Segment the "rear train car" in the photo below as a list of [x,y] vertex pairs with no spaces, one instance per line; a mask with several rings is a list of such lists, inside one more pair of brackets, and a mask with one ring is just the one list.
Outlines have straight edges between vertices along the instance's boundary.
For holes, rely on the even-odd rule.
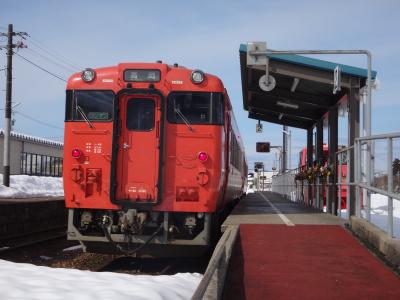
[[68,239],[80,241],[88,251],[121,251],[127,253],[159,255],[170,255],[169,250],[185,246],[202,249],[208,246],[218,223],[218,216],[229,203],[243,194],[246,187],[247,168],[243,144],[237,127],[228,95],[220,79],[215,76],[175,65],[171,66],[161,63],[123,63],[114,67],[87,69],[79,74],[74,74],[67,82],[66,103],[64,157],[63,173],[66,205],[69,210]]

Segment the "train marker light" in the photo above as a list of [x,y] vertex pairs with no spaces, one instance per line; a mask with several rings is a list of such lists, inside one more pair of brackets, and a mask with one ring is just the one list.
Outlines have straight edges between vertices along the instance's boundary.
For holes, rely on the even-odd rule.
[[202,162],[203,162],[207,161],[208,157],[207,153],[203,152],[200,152],[198,155],[198,159]]
[[90,82],[94,80],[96,76],[95,70],[94,70],[90,68],[86,68],[86,69],[82,71],[81,76],[82,80],[86,82]]
[[204,73],[200,70],[193,70],[190,77],[191,77],[191,81],[195,84],[199,84],[203,82],[205,78],[205,77]]
[[75,148],[75,149],[72,150],[72,157],[76,159],[80,158],[82,155],[82,154],[81,150]]

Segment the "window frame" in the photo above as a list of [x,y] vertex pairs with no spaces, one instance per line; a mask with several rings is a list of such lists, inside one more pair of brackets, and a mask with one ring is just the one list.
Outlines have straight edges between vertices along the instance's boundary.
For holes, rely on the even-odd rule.
[[51,177],[63,177],[62,171],[63,157],[47,155],[38,153],[26,152],[21,152],[21,162],[20,173],[24,175],[36,176]]
[[207,125],[210,126],[224,126],[225,124],[225,99],[224,94],[223,92],[201,91],[173,91],[168,94],[167,99],[166,118],[168,122],[168,123],[172,124],[183,125],[185,124],[182,119],[182,122],[175,122],[171,120],[169,115],[170,103],[172,100],[174,95],[178,94],[185,94],[189,93],[194,94],[216,94],[220,95],[222,102],[222,122],[220,123],[194,123],[190,122],[190,125],[201,126]]
[[[94,120],[88,119],[93,123],[110,123],[114,121],[114,115],[115,107],[116,95],[113,90],[103,90],[99,89],[87,90],[78,89],[76,90],[68,90],[66,91],[65,112],[65,122],[85,122],[85,120],[75,120],[73,119],[73,115],[74,103],[73,103],[75,92],[108,92],[113,94],[112,104],[111,116],[109,119],[105,120]],[[67,109],[70,108],[70,110]]]
[[[156,126],[156,111],[157,107],[156,102],[154,99],[150,98],[139,98],[131,97],[133,98],[128,98],[126,102],[126,113],[124,117],[125,117],[125,129],[130,132],[150,132],[154,130]],[[127,125],[128,119],[128,104],[131,100],[132,101],[134,102],[138,100],[145,100],[153,103],[153,123],[151,128],[147,130],[129,129]]]

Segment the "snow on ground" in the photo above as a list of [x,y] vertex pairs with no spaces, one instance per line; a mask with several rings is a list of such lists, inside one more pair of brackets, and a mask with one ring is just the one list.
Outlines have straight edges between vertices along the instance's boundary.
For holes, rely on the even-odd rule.
[[[10,187],[5,187],[4,185],[0,184],[0,198],[27,198],[36,197],[59,196],[64,196],[63,186],[63,182],[61,177],[45,177],[39,176],[17,175],[12,175],[10,179]],[[3,178],[3,174],[0,174],[0,182],[2,182]]]
[[[379,194],[371,194],[371,222],[383,230],[387,232],[388,224],[388,201],[386,196]],[[400,201],[393,198],[393,215],[394,223],[393,232],[395,237],[400,239]],[[343,208],[341,216],[343,218],[347,218],[347,210]],[[362,210],[363,219],[366,217],[366,211]]]
[[[45,300],[72,299],[85,300],[116,299],[121,300],[130,299],[190,299],[202,278],[201,274],[179,273],[171,276],[163,275],[159,276],[122,274],[107,272],[95,272],[38,266],[30,264],[21,264],[0,260],[0,299],[19,299],[23,300],[36,299]],[[52,177],[43,177],[23,175],[12,175],[10,181],[10,187],[0,186],[0,198],[21,198],[55,196],[64,196],[62,178]],[[64,252],[74,250],[78,247],[64,248]],[[0,173],[0,183],[3,177]]]
[[254,189],[250,188],[248,188],[246,192],[246,194],[253,193],[254,193]]
[[73,251],[84,248],[81,246],[83,245],[75,245],[77,246],[73,246],[63,249],[62,251],[64,252]]
[[1,294],[0,298],[6,300],[12,299],[41,300],[69,300],[73,299],[80,300],[85,300],[116,299],[120,300],[145,299],[153,300],[162,299],[169,299],[173,300],[182,299],[190,299],[198,285],[203,275],[195,273],[179,273],[171,276],[163,275],[158,276],[142,275],[134,275],[106,272],[95,272],[58,268],[51,268],[29,264],[15,263],[3,260],[0,260],[0,288]]
[[[371,222],[385,231],[387,231],[388,217],[388,201],[386,196],[379,194],[371,194]],[[393,213],[394,225],[393,230],[395,238],[400,238],[400,201],[393,198]],[[366,215],[365,210],[363,210],[363,217],[367,216]]]

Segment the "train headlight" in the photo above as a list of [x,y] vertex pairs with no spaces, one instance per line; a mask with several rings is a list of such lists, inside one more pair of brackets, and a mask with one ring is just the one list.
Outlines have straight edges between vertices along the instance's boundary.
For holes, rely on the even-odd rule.
[[205,77],[204,73],[200,70],[196,70],[192,71],[190,78],[191,76],[191,81],[195,84],[199,84],[203,82],[205,78]]
[[82,155],[82,154],[81,150],[75,148],[75,149],[72,150],[72,157],[76,159],[80,158]]
[[96,76],[95,70],[91,69],[92,68],[88,68],[84,70],[83,70],[81,74],[81,76],[82,80],[86,82],[90,82],[94,80]]
[[202,162],[206,162],[208,158],[208,157],[207,153],[203,152],[199,152],[198,157],[198,159]]

